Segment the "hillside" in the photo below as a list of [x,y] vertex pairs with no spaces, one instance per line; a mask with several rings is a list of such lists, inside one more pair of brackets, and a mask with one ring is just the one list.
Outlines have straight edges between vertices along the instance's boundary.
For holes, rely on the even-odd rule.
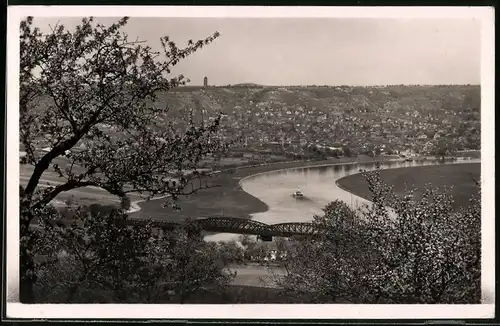
[[[204,87],[196,86],[180,87],[158,95],[158,106],[168,106],[170,110],[167,115],[156,121],[160,126],[172,122],[177,129],[182,129],[189,117],[188,112],[193,111],[196,120],[206,120],[220,113],[225,114],[221,131],[225,138],[245,140],[243,146],[252,150],[261,149],[270,144],[301,144],[287,150],[301,154],[304,150],[304,146],[314,144],[347,147],[353,152],[362,154],[378,150],[388,153],[396,151],[413,151],[419,153],[426,148],[451,147],[456,150],[480,149],[480,87],[467,85],[435,86],[339,87],[314,86],[300,87],[261,86],[252,84],[241,84],[237,86],[217,87]],[[39,109],[46,107],[46,102]]]
[[[478,149],[479,144],[480,116],[480,86],[449,86],[328,87],[213,87],[193,89],[189,92],[175,89],[159,96],[159,102],[168,104],[177,117],[187,116],[183,113],[192,108],[200,119],[222,112],[228,116],[224,125],[227,135],[243,134],[252,143],[278,141],[303,140],[309,142],[319,140],[323,142],[349,144],[353,147],[366,146],[362,142],[379,145],[384,141],[387,146],[393,141],[396,148],[404,148],[411,145],[413,139],[418,137],[422,140],[437,137],[456,139],[458,149]],[[398,143],[398,139],[406,141]]]
[[451,109],[458,109],[467,104],[474,108],[480,108],[480,86],[389,86],[384,88],[374,87],[265,87],[236,87],[190,88],[190,91],[174,89],[159,96],[159,102],[166,102],[173,108],[183,109],[198,103],[207,110],[217,110],[221,109],[226,113],[239,106],[250,109],[252,106],[283,107],[303,106],[319,112],[331,111],[341,113],[353,110],[362,111],[369,111],[384,108],[393,113],[400,114],[410,109],[418,110],[422,113]]

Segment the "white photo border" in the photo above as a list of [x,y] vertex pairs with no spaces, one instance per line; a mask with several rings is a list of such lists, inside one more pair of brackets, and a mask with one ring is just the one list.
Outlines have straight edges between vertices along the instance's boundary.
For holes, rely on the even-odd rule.
[[[210,319],[335,319],[339,318],[358,319],[380,318],[387,319],[446,319],[493,318],[495,306],[495,246],[494,127],[494,7],[264,7],[224,6],[217,7],[191,6],[9,6],[8,10],[7,29],[7,149],[7,173],[6,177],[7,207],[6,237],[7,247],[7,303],[6,310],[8,318],[81,319],[195,319],[199,318]],[[46,17],[81,17],[85,16],[106,17],[180,17],[259,18],[298,17],[319,18],[394,18],[398,19],[435,18],[453,18],[476,19],[481,22],[481,172],[482,194],[482,272],[483,304],[473,305],[389,305],[307,305],[303,304],[285,305],[264,304],[212,305],[179,305],[135,304],[131,305],[113,304],[100,305],[70,304],[40,304],[28,305],[15,302],[18,296],[19,274],[19,208],[17,204],[19,196],[19,113],[18,107],[19,89],[19,23],[25,16]]]

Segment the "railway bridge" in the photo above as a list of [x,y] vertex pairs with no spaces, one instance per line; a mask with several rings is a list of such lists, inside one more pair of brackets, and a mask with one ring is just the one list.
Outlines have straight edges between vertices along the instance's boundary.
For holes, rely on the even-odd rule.
[[[274,224],[268,224],[248,219],[224,216],[212,216],[184,222],[174,222],[157,220],[143,219],[127,219],[120,222],[130,226],[150,225],[154,228],[165,231],[183,227],[189,227],[196,232],[203,231],[217,233],[230,233],[256,235],[261,237],[263,241],[271,241],[273,237],[289,237],[297,235],[302,236],[319,236],[323,235],[329,231],[329,229],[313,223],[307,223],[293,222]],[[52,223],[60,226],[69,225],[75,221],[68,220],[57,220]]]

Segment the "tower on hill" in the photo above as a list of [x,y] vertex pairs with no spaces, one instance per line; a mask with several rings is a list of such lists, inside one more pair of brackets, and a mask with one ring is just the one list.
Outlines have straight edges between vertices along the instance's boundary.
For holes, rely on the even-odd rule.
[[204,82],[203,84],[205,88],[206,87],[208,86],[208,78],[205,76],[203,80]]

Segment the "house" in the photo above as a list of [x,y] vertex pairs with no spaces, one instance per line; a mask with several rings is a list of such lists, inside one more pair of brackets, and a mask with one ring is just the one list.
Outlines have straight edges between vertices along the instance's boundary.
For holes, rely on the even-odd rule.
[[267,242],[266,247],[265,255],[264,257],[264,261],[268,261],[285,260],[287,256],[287,251],[282,249],[281,251],[278,247],[278,243],[277,241],[273,241],[271,242]]
[[412,157],[416,156],[416,154],[414,150],[410,149],[407,149],[403,151],[400,151],[400,155],[403,157]]

